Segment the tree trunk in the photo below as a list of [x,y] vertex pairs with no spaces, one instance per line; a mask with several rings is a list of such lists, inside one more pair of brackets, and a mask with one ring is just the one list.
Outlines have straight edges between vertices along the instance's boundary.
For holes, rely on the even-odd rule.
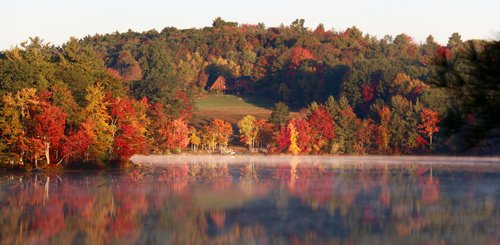
[[51,143],[47,142],[43,144],[45,144],[45,154],[47,165],[50,165],[50,144]]

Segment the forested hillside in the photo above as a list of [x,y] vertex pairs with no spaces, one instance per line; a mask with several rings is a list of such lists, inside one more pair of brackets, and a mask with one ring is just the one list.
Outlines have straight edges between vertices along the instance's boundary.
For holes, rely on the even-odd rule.
[[[251,77],[256,93],[281,104],[277,105],[269,122],[257,121],[241,131],[241,141],[251,148],[258,145],[273,151],[297,154],[319,153],[374,154],[456,152],[486,144],[498,144],[498,102],[499,97],[498,68],[498,42],[474,41],[462,42],[459,33],[453,33],[446,45],[438,45],[430,35],[424,43],[417,43],[407,34],[378,38],[353,27],[343,31],[326,30],[321,24],[314,31],[304,27],[304,20],[296,20],[288,26],[241,25],[216,18],[211,27],[184,30],[168,27],[160,31],[113,33],[70,40],[59,47],[45,43],[39,38],[33,38],[15,48],[0,52],[0,93],[2,97],[0,121],[0,149],[6,153],[3,161],[59,163],[82,162],[102,162],[125,159],[136,153],[162,153],[176,151],[189,147],[213,151],[227,146],[234,131],[229,123],[217,119],[202,128],[190,127],[193,98],[204,93],[217,77],[235,78],[245,76]],[[300,118],[288,120],[287,107],[302,108]],[[247,132],[254,138],[249,144]]]

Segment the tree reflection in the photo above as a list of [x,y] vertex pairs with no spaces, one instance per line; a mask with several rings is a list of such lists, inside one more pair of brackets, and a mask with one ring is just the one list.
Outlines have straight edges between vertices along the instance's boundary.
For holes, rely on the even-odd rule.
[[249,243],[335,244],[348,243],[432,243],[450,242],[487,244],[500,242],[494,231],[499,229],[498,188],[498,173],[469,173],[461,171],[409,169],[359,166],[347,167],[294,162],[270,166],[252,163],[237,165],[211,163],[193,164],[175,164],[154,168],[144,168],[126,172],[106,172],[95,174],[34,175],[2,177],[0,184],[0,240],[2,244],[53,243],[113,244],[156,243],[218,244]]

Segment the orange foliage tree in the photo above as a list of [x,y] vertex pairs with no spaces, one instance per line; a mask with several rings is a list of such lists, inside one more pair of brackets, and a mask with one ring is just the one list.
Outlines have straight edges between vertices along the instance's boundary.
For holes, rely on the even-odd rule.
[[208,148],[208,150],[213,151],[218,145],[221,149],[225,149],[227,146],[229,141],[229,137],[232,135],[233,131],[232,127],[230,123],[219,119],[213,119],[211,123],[203,127],[200,133],[202,144],[202,146]]
[[376,133],[376,137],[375,142],[377,146],[378,153],[384,153],[388,150],[389,140],[389,131],[388,126],[390,118],[390,111],[389,107],[384,105],[378,112],[379,117],[380,121],[380,125],[377,128]]
[[293,69],[297,68],[302,61],[305,60],[315,59],[314,55],[311,52],[311,51],[305,48],[299,47],[295,47],[290,49],[291,53],[290,58],[291,68]]
[[165,112],[165,108],[162,104],[158,103],[150,108],[150,117],[152,129],[150,134],[152,138],[153,142],[153,151],[166,152],[173,150],[186,148],[189,143],[189,129],[186,121],[179,118],[175,119],[169,118]]
[[312,111],[308,118],[308,122],[310,127],[311,137],[312,142],[311,143],[312,150],[316,153],[321,152],[324,147],[335,137],[334,128],[334,121],[330,113],[326,110],[325,106],[322,105]]
[[232,127],[230,123],[223,120],[218,119],[214,119],[210,124],[210,127],[215,131],[216,137],[216,141],[221,147],[226,148],[228,144],[229,138],[232,135],[233,131]]
[[297,142],[298,133],[292,120],[288,125],[288,128],[290,132],[290,143],[288,148],[288,152],[294,154],[292,155],[296,155],[300,153],[301,151],[302,150],[298,147]]
[[257,124],[259,128],[259,133],[258,133],[256,141],[257,147],[265,147],[269,146],[272,142],[273,135],[274,125],[264,120],[257,120]]
[[419,132],[426,135],[429,139],[430,146],[432,146],[433,138],[433,133],[439,132],[439,128],[437,125],[439,122],[438,112],[436,112],[430,109],[424,108],[421,112],[420,116],[421,120],[421,122],[418,126],[419,130]]
[[[289,123],[293,125],[295,130],[297,134],[295,141],[296,145],[300,151],[300,152],[304,154],[308,154],[311,152],[312,148],[312,137],[311,128],[308,121],[304,119],[292,119]],[[292,138],[291,138],[290,142],[292,142]],[[293,136],[291,134],[290,137],[292,137]],[[292,131],[289,132],[292,133]]]

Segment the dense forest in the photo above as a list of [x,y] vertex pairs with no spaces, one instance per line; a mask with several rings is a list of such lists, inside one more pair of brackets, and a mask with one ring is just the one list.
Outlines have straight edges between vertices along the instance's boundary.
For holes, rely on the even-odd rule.
[[[187,149],[213,152],[226,148],[239,130],[239,139],[251,149],[264,148],[273,153],[312,154],[348,154],[483,153],[494,154],[499,149],[500,41],[462,40],[458,33],[453,33],[445,46],[438,44],[430,35],[424,43],[417,43],[407,34],[379,38],[362,33],[356,26],[343,31],[326,30],[321,23],[314,31],[306,28],[302,19],[285,26],[266,28],[264,24],[244,25],[216,18],[211,27],[182,30],[170,27],[157,31],[98,34],[80,39],[72,38],[61,46],[50,45],[36,36],[14,48],[0,52],[0,149],[3,153],[1,161],[13,164],[55,164],[120,162],[137,153],[172,153]],[[236,125],[217,119],[197,129],[190,124],[194,111],[192,102],[195,97],[207,93],[209,87],[220,75],[228,78],[251,77],[256,93],[277,102],[269,120],[257,120],[249,114]],[[301,108],[299,118],[289,118],[289,108]]]

